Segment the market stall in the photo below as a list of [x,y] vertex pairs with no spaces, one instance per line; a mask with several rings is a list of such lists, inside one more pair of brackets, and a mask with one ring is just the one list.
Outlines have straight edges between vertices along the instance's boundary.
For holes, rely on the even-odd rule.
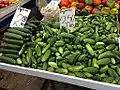
[[[0,64],[0,68],[6,70],[19,73],[40,77],[44,78],[76,85],[99,90],[120,90],[120,54],[119,47],[120,49],[119,30],[119,10],[120,4],[119,0],[114,1],[112,0],[80,0],[76,1],[68,0],[62,0],[57,4],[48,5],[45,7],[39,7],[40,12],[45,16],[41,21],[37,20],[28,20],[23,28],[18,27],[14,27],[6,29],[2,42],[0,50],[1,54],[0,59],[1,63]],[[67,12],[70,13],[63,14]],[[57,6],[55,7],[51,5]]]

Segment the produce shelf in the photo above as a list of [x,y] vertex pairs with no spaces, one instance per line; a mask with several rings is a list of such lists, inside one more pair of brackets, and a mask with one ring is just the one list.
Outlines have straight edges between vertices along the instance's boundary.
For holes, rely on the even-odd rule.
[[31,0],[22,0],[19,4],[13,5],[11,5],[2,9],[0,9],[0,22],[1,22],[5,19],[12,15],[16,9],[18,7],[16,6],[21,6],[29,2]]
[[98,90],[120,90],[120,85],[117,85],[105,83],[91,80],[79,78],[71,76],[64,75],[56,73],[54,73],[46,71],[40,70],[29,68],[19,66],[13,65],[2,63],[0,63],[0,69],[6,70],[19,73],[23,74],[30,75],[43,78],[48,79],[49,79],[62,82],[71,84],[85,87]]

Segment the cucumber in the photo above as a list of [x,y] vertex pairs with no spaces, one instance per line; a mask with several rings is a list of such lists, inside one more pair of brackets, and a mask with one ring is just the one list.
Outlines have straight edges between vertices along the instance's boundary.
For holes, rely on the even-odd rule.
[[108,65],[105,66],[100,69],[101,74],[102,73],[105,73],[108,69]]
[[63,41],[56,41],[55,46],[59,47],[60,46],[64,46],[65,42]]
[[98,65],[107,65],[112,63],[111,60],[111,58],[102,58],[101,60],[100,58],[97,62]]
[[85,74],[84,74],[81,72],[75,72],[75,75],[80,78],[85,78]]
[[14,54],[3,54],[3,56],[9,57],[15,59],[19,58],[19,56]]
[[41,62],[44,62],[48,60],[50,56],[51,52],[50,50],[47,50],[43,56],[41,60],[43,61]]
[[0,61],[3,62],[11,64],[16,64],[16,61],[13,59],[9,57],[4,56],[0,56]]
[[11,33],[17,34],[22,36],[25,37],[30,36],[30,34],[22,32],[23,31],[19,31],[14,29],[8,29],[7,31]]
[[15,26],[14,28],[10,28],[13,29],[24,32],[25,33],[32,33],[29,29],[23,28],[16,27],[18,28],[16,28]]
[[53,62],[48,62],[48,65],[54,68],[58,68],[57,63]]
[[75,76],[73,77],[77,76],[73,73],[69,73],[66,75],[71,76]]
[[35,24],[28,22],[26,24],[31,27],[35,28],[36,30],[37,26]]
[[41,56],[42,53],[41,48],[39,45],[35,47],[35,50],[38,56]]
[[19,51],[11,49],[5,49],[1,48],[0,51],[2,53],[7,54],[11,54],[9,53],[14,54],[18,54]]
[[94,76],[90,73],[86,72],[84,72],[84,74],[86,77],[87,78],[92,78]]
[[82,66],[69,66],[68,69],[70,72],[77,72],[84,68],[84,65],[80,65]]
[[63,68],[58,68],[54,71],[61,74],[68,74],[68,70]]
[[90,44],[86,44],[86,48],[89,53],[94,56],[95,54],[95,53]]
[[22,45],[23,44],[23,40],[20,40],[12,39],[4,37],[3,40],[5,42],[11,44]]
[[60,36],[61,37],[70,38],[74,38],[76,37],[72,34],[65,33],[61,33]]
[[26,47],[25,44],[24,44],[19,52],[19,55],[22,55],[24,52]]
[[23,37],[20,35],[15,34],[7,32],[5,32],[4,35],[6,37],[15,39],[22,40],[23,40]]
[[108,73],[111,77],[116,78],[118,77],[118,74],[115,72],[116,71],[110,68],[108,68]]
[[98,59],[107,58],[111,58],[115,56],[111,51],[107,51],[103,53],[98,56]]
[[2,42],[1,47],[7,49],[12,49],[19,50],[20,48],[20,46],[19,45],[11,44],[3,43]]
[[84,72],[88,72],[89,73],[94,74],[98,73],[99,69],[95,67],[87,67],[83,69]]
[[86,38],[82,41],[86,42],[84,43],[95,44],[95,40],[94,40],[90,38]]
[[115,49],[116,45],[115,44],[111,44],[106,47],[107,50],[111,50]]

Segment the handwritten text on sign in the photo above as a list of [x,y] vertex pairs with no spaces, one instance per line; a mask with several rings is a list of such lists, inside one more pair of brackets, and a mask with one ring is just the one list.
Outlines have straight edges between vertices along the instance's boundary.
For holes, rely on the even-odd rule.
[[31,11],[30,9],[22,8],[23,7],[18,7],[12,20],[10,24],[10,27],[19,27],[23,28],[26,22],[29,15]]
[[69,28],[70,29],[74,28],[75,24],[75,8],[69,8],[62,10],[60,13],[60,27],[64,26]]

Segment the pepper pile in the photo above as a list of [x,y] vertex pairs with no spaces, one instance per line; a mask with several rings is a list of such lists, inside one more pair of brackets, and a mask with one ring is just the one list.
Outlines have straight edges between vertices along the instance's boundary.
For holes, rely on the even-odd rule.
[[73,7],[77,8],[76,9],[76,14],[79,15],[83,15],[81,14],[86,15],[97,13],[104,14],[118,14],[119,7],[120,1],[120,0],[76,0],[78,1],[72,0],[61,0],[60,4],[60,8],[63,9]]

